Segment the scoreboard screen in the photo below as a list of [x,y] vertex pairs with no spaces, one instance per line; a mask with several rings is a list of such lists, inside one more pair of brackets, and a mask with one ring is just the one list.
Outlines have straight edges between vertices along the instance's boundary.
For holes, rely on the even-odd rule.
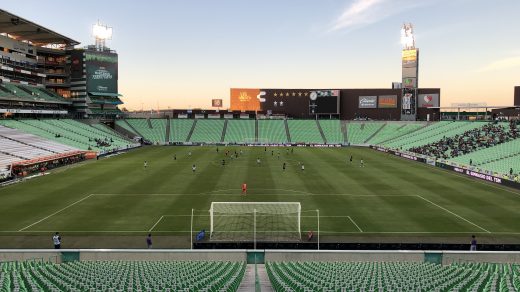
[[309,104],[309,113],[313,115],[316,114],[339,114],[339,90],[330,90],[328,91],[319,91],[311,93]]

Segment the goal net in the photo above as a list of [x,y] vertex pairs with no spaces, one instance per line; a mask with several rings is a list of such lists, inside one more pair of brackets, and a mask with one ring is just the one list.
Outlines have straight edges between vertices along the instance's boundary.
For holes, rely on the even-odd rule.
[[301,217],[301,206],[299,202],[212,202],[210,210],[210,240],[215,241],[271,241],[275,242],[282,241],[299,241],[301,237],[300,221]]
[[251,138],[247,137],[249,138],[244,138],[244,143],[247,144],[259,144],[263,145],[265,144],[269,144],[269,139],[265,138]]

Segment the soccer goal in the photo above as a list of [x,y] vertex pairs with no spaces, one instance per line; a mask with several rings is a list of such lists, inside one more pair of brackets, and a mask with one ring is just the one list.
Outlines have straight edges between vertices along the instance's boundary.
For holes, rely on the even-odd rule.
[[210,241],[271,241],[275,242],[292,241],[297,241],[301,240],[301,206],[299,202],[212,202],[210,209]]
[[252,137],[254,138],[244,138],[244,143],[247,144],[256,144],[265,145],[269,144],[269,139],[265,138],[256,138]]

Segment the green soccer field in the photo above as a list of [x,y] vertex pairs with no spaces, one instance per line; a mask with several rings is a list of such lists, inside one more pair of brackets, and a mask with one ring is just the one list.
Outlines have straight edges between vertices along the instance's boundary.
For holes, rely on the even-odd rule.
[[[301,229],[304,234],[309,230],[317,231],[316,208],[320,214],[320,232],[324,240],[338,241],[357,240],[378,241],[386,238],[443,242],[447,240],[468,238],[472,233],[491,242],[517,241],[520,237],[520,195],[517,191],[490,184],[364,148],[294,148],[288,151],[284,148],[238,147],[218,147],[146,147],[117,156],[55,170],[52,174],[0,189],[0,248],[17,244],[21,247],[38,245],[32,239],[42,236],[47,240],[53,232],[60,231],[65,238],[81,238],[82,242],[75,245],[83,247],[94,241],[96,247],[103,246],[103,239],[117,242],[118,238],[139,238],[150,232],[158,236],[168,236],[183,243],[170,242],[164,246],[184,247],[189,240],[191,212],[195,208],[194,230],[209,229],[209,209],[211,202],[301,202]],[[225,155],[226,150],[243,152],[237,160]],[[244,181],[248,186],[248,194],[242,197],[240,188]],[[286,171],[281,170],[284,162],[288,165]],[[366,167],[359,167],[361,157]],[[143,165],[145,160],[149,163],[146,170]],[[301,170],[300,163],[305,164],[305,171]],[[192,164],[196,164],[196,172],[192,171]],[[354,158],[352,163],[348,161],[351,154]],[[221,160],[226,159],[226,165],[222,166]],[[261,165],[257,165],[257,158],[261,159]],[[118,243],[105,243],[112,247]]]

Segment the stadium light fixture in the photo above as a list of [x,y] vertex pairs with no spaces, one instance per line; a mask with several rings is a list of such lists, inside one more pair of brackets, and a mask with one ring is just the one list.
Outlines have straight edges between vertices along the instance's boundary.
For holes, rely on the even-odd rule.
[[112,28],[102,24],[98,22],[98,23],[93,25],[93,29],[92,30],[93,36],[97,39],[108,40],[112,39]]
[[403,49],[407,50],[410,49],[415,49],[415,39],[413,25],[410,23],[404,23],[401,29],[401,43],[403,47]]

